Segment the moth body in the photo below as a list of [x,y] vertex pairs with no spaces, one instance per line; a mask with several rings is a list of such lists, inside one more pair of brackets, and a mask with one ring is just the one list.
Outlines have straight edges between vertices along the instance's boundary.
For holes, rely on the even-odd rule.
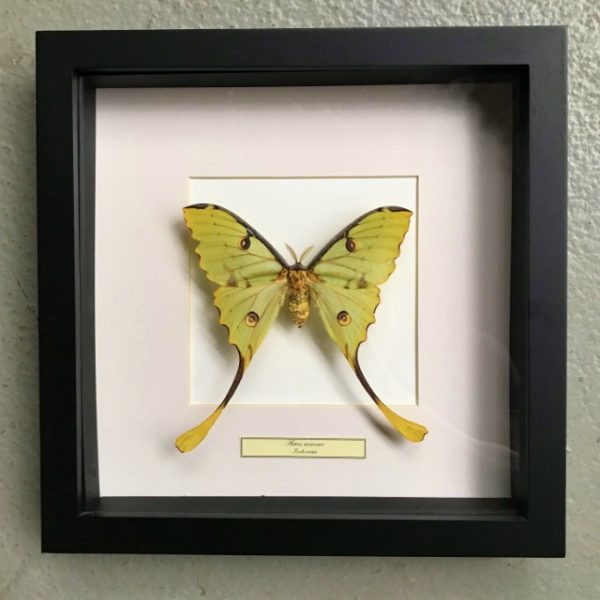
[[299,327],[301,328],[310,315],[310,303],[311,299],[310,288],[311,277],[315,277],[312,273],[308,272],[303,266],[296,264],[288,271],[289,300],[288,301],[288,310],[295,323]]

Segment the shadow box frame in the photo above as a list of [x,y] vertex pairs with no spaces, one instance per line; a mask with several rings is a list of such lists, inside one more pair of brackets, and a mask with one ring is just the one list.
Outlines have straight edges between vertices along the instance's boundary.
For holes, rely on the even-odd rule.
[[[40,372],[42,550],[48,552],[188,553],[211,554],[455,556],[564,556],[565,546],[565,445],[566,411],[565,368],[566,296],[566,30],[561,27],[103,31],[37,32],[37,149]],[[131,87],[372,85],[499,81],[512,83],[513,124],[510,325],[511,380],[510,389],[511,498],[219,497],[101,497],[99,493],[95,397],[94,319],[94,246],[95,90],[104,87]]]

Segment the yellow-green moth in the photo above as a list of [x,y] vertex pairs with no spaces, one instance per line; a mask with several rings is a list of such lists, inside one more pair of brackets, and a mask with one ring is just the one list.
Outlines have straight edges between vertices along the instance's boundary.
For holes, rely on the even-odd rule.
[[306,320],[313,305],[317,308],[327,333],[343,353],[366,391],[396,430],[411,442],[421,442],[428,431],[424,426],[400,417],[379,399],[365,378],[358,361],[359,345],[366,340],[368,327],[375,321],[375,312],[380,300],[379,287],[392,275],[401,245],[410,225],[411,211],[397,206],[385,206],[367,212],[341,231],[305,267],[294,255],[295,263],[290,265],[269,242],[247,223],[227,209],[211,204],[197,204],[184,208],[185,221],[197,245],[195,251],[199,258],[199,264],[209,280],[218,285],[214,293],[214,303],[220,313],[220,323],[228,329],[228,341],[238,350],[239,364],[235,377],[224,399],[210,416],[201,423],[178,437],[175,446],[182,452],[190,451],[203,440],[230,400],[238,386],[244,373],[286,300],[290,315],[300,328]]

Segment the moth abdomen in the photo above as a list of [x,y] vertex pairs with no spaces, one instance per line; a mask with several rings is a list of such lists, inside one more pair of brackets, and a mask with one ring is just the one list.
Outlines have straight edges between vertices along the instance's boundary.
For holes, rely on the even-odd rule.
[[288,270],[288,282],[290,293],[288,303],[288,310],[294,321],[298,327],[302,327],[305,322],[308,318],[310,314],[310,302],[309,275],[305,269],[297,268]]

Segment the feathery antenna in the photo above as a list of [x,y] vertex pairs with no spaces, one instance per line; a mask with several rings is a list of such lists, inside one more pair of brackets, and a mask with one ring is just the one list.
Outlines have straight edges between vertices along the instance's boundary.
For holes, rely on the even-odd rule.
[[290,253],[294,261],[294,263],[298,263],[299,261],[294,249],[289,245],[286,243],[285,245],[286,247]]

